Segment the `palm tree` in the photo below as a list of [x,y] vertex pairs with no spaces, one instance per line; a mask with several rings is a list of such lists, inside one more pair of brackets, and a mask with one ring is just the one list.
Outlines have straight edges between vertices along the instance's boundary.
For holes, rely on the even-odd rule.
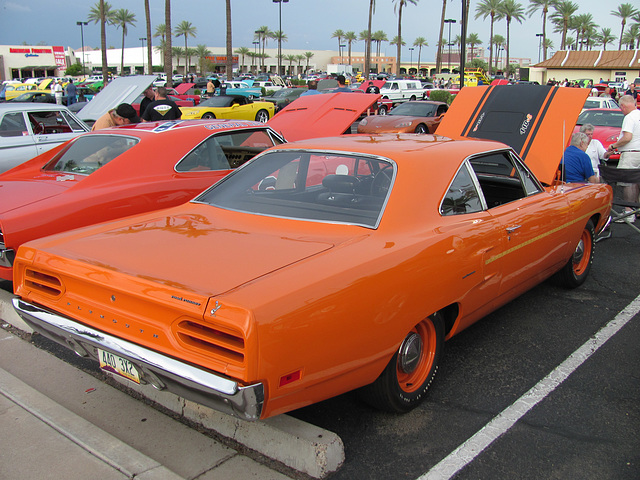
[[201,74],[204,75],[205,72],[204,63],[207,57],[211,55],[211,51],[203,44],[199,44],[196,48],[196,55],[198,59]]
[[309,63],[310,59],[314,56],[314,53],[309,51],[308,51],[304,53],[304,55],[306,59],[306,63],[305,72],[307,71],[309,67]]
[[483,43],[482,41],[476,33],[472,33],[467,36],[467,38],[466,43],[470,45],[471,51],[472,60],[473,60],[474,54],[474,49],[476,45],[480,45]]
[[381,43],[384,41],[388,41],[387,35],[383,31],[379,30],[375,32],[374,32],[371,37],[372,41],[377,43],[376,52],[376,56],[380,56],[381,47]]
[[489,70],[488,74],[491,76],[491,65],[493,57],[493,52],[492,48],[494,44],[494,23],[496,19],[500,15],[499,10],[501,4],[501,0],[481,0],[476,7],[476,12],[475,19],[482,17],[485,19],[490,16],[490,47]]
[[163,60],[164,63],[165,52],[166,50],[166,42],[165,40],[161,40],[158,45],[153,48],[156,50],[156,51],[161,53]]
[[[279,30],[278,30],[271,32],[271,38],[280,43],[285,42],[289,39],[288,38],[286,34]],[[283,72],[278,72],[278,76],[279,75]],[[282,58],[281,57],[280,62],[281,63],[282,62]]]
[[293,54],[283,55],[283,59],[289,62],[289,68],[288,75],[292,75],[292,64],[297,60],[296,55]]
[[164,62],[164,70],[167,78],[166,83],[167,87],[172,87],[172,40],[171,17],[171,0],[165,0],[165,39]]
[[241,72],[244,65],[245,55],[247,55],[251,53],[249,48],[245,47],[238,47],[240,48],[236,49],[234,53],[241,55],[241,61],[239,66],[240,70]]
[[165,40],[166,27],[165,24],[158,24],[153,35],[155,37],[160,37],[162,42],[166,41]]
[[365,51],[364,74],[365,78],[368,78],[370,70],[371,58],[372,29],[372,18],[375,11],[375,0],[369,0],[368,26],[367,30],[367,34],[365,39]]
[[610,28],[602,28],[599,35],[599,39],[601,43],[603,46],[603,50],[607,50],[606,49],[607,44],[612,43],[616,38],[612,33]]
[[589,37],[593,35],[596,26],[593,20],[592,14],[582,14],[575,17],[575,25],[577,34],[577,38],[576,49],[582,50],[585,43],[589,46]]
[[[556,1],[554,0],[529,0],[530,5],[529,6],[527,12],[530,18],[537,10],[541,10],[542,22],[542,44],[544,44],[546,40],[546,26],[547,16],[549,11],[549,7]],[[547,60],[547,49],[543,47],[543,60]]]
[[522,5],[514,0],[503,0],[499,9],[500,15],[506,19],[507,27],[506,56],[506,60],[507,72],[510,64],[509,57],[510,59],[510,22],[514,20],[521,24],[524,17],[524,9]]
[[621,43],[627,45],[630,50],[634,48],[634,45],[639,38],[640,33],[639,30],[640,26],[638,24],[634,24],[626,31],[624,35]]
[[144,0],[145,15],[146,29],[147,53],[148,74],[152,74],[153,70],[152,63],[152,41],[151,30],[150,11],[150,7],[149,0]]
[[566,49],[566,37],[570,20],[573,15],[578,9],[578,5],[568,0],[564,0],[553,3],[555,11],[550,17],[559,28],[562,33],[561,44],[561,50]]
[[418,37],[414,40],[413,45],[414,47],[418,47],[417,72],[421,71],[420,70],[420,65],[421,51],[423,47],[427,47],[428,43],[424,37]]
[[127,9],[119,9],[114,12],[113,18],[113,22],[117,27],[122,29],[122,38],[121,61],[121,66],[120,71],[123,76],[124,74],[124,46],[127,29],[127,25],[135,26],[136,22],[135,14],[131,12]]
[[297,63],[298,63],[298,73],[300,73],[302,69],[302,63],[305,59],[305,55],[301,54],[296,54],[298,55],[295,55]]
[[625,3],[618,6],[618,9],[610,12],[612,15],[621,19],[621,31],[620,36],[619,45],[618,49],[621,50],[626,22],[628,18],[632,17],[638,13],[638,11],[631,3]]
[[[190,22],[184,20],[175,27],[174,32],[174,36],[178,37],[180,36],[184,36],[185,46],[185,54],[187,54],[188,48],[188,36],[195,37],[197,32],[197,28]],[[189,72],[190,62],[190,58],[187,56],[185,64],[185,74]]]
[[231,0],[226,0],[226,65],[227,79],[232,81],[233,77],[233,72],[232,43],[232,27],[231,4]]
[[345,34],[343,30],[339,29],[336,29],[331,36],[331,38],[337,38],[338,42],[339,50],[342,43],[342,38],[343,38]]
[[393,10],[398,12],[398,33],[397,37],[398,41],[395,43],[397,47],[397,53],[396,74],[400,74],[401,54],[402,45],[406,45],[406,43],[402,41],[401,29],[402,21],[402,12],[404,7],[409,3],[415,5],[417,4],[418,0],[392,0],[396,3]]
[[185,56],[185,50],[181,47],[172,47],[172,56],[175,56],[177,59],[177,64],[176,69],[180,70],[179,69],[180,57]]
[[348,54],[349,62],[347,63],[352,64],[351,60],[352,42],[357,41],[357,37],[354,31],[349,31],[344,34],[344,39],[347,43],[348,47]]
[[107,45],[106,42],[106,24],[112,24],[113,11],[111,5],[103,0],[99,0],[90,10],[87,20],[94,23],[100,23],[101,31],[101,39],[102,73],[105,86],[108,81]]
[[265,56],[265,50],[267,39],[271,38],[272,34],[271,30],[266,26],[260,26],[255,32],[261,32],[255,34],[254,38],[258,37],[257,40],[262,42],[262,52],[260,57],[261,59],[261,71],[264,70],[264,59],[268,57]]
[[499,55],[498,55],[501,48],[503,48],[506,42],[506,40],[503,36],[496,34],[498,35],[494,35],[492,42],[495,49],[495,70],[497,71],[498,67]]
[[441,39],[437,44],[436,63],[436,72],[441,74],[442,64],[442,47],[444,43],[442,42],[444,30],[446,11],[446,1],[448,0],[443,0],[442,12],[441,16],[440,29],[440,33],[438,38]]

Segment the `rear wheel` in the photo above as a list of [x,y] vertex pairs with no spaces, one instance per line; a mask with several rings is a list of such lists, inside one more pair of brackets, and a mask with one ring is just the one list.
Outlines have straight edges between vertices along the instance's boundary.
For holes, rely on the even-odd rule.
[[214,114],[210,112],[207,112],[203,114],[201,118],[204,119],[214,119],[216,118]]
[[378,115],[383,115],[383,116],[387,114],[388,110],[387,106],[385,105],[381,105],[378,110]]
[[262,123],[266,123],[269,119],[269,114],[266,110],[262,109],[258,111],[256,115],[255,120]]
[[428,132],[427,126],[423,124],[419,124],[415,129],[415,133],[422,134],[427,134]]
[[573,254],[565,266],[556,274],[555,279],[556,283],[567,288],[576,288],[584,283],[590,271],[593,258],[595,242],[595,231],[593,221],[589,220],[585,226]]
[[414,101],[416,100],[416,96],[414,95],[413,94],[410,98],[410,101]]
[[435,376],[443,349],[444,339],[444,321],[440,313],[435,313],[416,325],[407,335],[385,369],[375,382],[361,389],[360,394],[365,401],[375,407],[387,411],[401,413],[407,412],[418,406],[423,400]]

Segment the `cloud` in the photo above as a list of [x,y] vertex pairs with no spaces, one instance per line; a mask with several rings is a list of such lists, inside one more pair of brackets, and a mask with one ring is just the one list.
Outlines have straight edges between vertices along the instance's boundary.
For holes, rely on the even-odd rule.
[[6,2],[4,5],[4,9],[11,11],[18,12],[30,12],[32,11],[30,7],[28,6],[12,2]]

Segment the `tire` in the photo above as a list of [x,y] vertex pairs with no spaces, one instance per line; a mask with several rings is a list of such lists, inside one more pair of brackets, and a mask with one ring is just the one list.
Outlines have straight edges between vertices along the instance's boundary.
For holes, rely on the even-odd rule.
[[384,411],[399,413],[406,413],[421,404],[436,374],[444,346],[444,320],[441,314],[437,312],[416,325],[407,335],[385,369],[375,382],[360,389],[360,395],[363,400],[374,407]]
[[269,119],[269,114],[267,110],[262,109],[258,111],[256,115],[255,120],[261,123],[266,123]]
[[216,118],[214,114],[210,112],[207,112],[203,114],[201,118],[204,119],[214,119]]
[[416,96],[414,95],[413,94],[410,98],[410,101],[414,101],[416,100]]
[[567,288],[575,288],[581,286],[585,281],[591,269],[593,259],[595,243],[595,231],[593,221],[589,220],[585,226],[573,254],[564,267],[554,276],[554,280],[557,285]]
[[378,110],[378,115],[382,115],[381,116],[387,115],[388,109],[386,105],[381,105]]
[[425,134],[429,133],[428,128],[423,124],[419,124],[415,129],[415,133],[420,134]]

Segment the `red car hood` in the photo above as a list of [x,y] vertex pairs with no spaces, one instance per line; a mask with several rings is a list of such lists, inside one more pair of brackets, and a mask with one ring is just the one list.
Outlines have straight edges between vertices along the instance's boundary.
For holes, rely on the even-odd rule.
[[270,120],[266,123],[271,127],[282,134],[288,142],[308,139],[341,135],[370,107],[381,97],[377,94],[368,94],[343,92],[337,93],[301,96],[284,108]]
[[[173,286],[205,296],[217,295],[333,247],[333,242],[306,238],[298,239],[294,234],[284,236],[281,228],[272,228],[269,220],[254,221],[255,217],[222,210],[207,205],[187,204],[175,208],[136,217],[134,223],[128,219],[52,236],[30,242],[31,246],[71,260],[79,260],[91,268],[107,269],[117,275],[125,275]],[[167,256],[167,245],[181,245],[185,248],[174,248]]]
[[31,180],[21,181],[6,181],[0,182],[0,197],[2,201],[0,205],[0,214],[49,198],[53,197],[65,191],[77,183],[71,179],[72,175],[65,176],[63,173],[56,177],[62,178],[66,181],[57,181],[53,180],[43,181],[35,181]]
[[184,94],[196,84],[194,83],[182,83],[174,87],[175,91],[179,94]]
[[465,87],[461,89],[438,127],[438,135],[454,138],[464,137],[488,139],[503,142],[515,150],[526,163],[539,180],[547,184],[551,184],[556,174],[560,160],[569,140],[579,114],[589,93],[589,89],[544,86],[538,85],[502,85],[496,86]]

